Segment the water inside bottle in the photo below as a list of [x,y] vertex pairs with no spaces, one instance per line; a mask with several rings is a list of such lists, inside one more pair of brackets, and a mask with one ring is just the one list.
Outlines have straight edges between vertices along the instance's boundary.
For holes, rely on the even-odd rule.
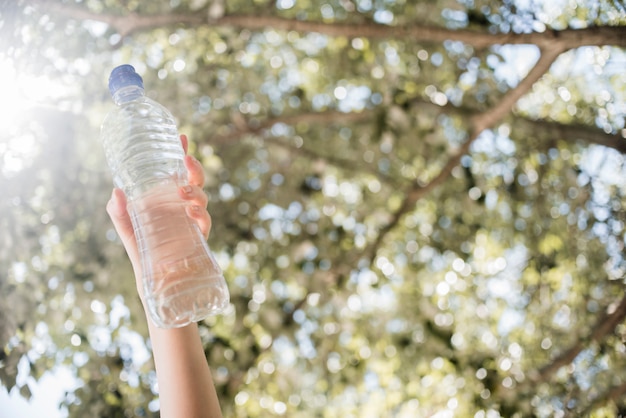
[[129,203],[129,211],[132,215],[143,267],[145,297],[151,314],[156,324],[162,327],[173,327],[182,326],[223,310],[228,303],[228,296],[224,295],[224,288],[221,284],[222,272],[209,249],[198,225],[186,215],[185,204],[178,195],[178,186],[173,182],[167,182],[154,187]]

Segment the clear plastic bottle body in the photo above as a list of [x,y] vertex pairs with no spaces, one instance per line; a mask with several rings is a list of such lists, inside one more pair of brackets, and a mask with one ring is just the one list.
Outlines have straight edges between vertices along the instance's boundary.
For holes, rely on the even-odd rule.
[[142,265],[144,297],[153,321],[158,326],[164,328],[180,327],[223,311],[229,303],[229,293],[221,270],[213,256],[197,224],[187,216],[185,204],[178,195],[178,188],[187,184],[187,174],[183,159],[184,155],[174,119],[169,111],[159,104],[143,95],[143,88],[125,87],[114,99],[118,105],[107,117],[102,126],[101,138],[107,161],[112,172],[115,185],[123,190],[127,197],[129,214],[132,220]]

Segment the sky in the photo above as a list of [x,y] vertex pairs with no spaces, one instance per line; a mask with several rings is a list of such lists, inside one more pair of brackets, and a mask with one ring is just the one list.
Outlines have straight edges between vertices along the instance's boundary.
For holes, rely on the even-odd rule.
[[39,418],[44,416],[48,418],[62,418],[67,417],[67,411],[59,409],[59,404],[65,391],[72,388],[73,377],[71,372],[67,369],[63,368],[57,368],[53,371],[44,373],[39,382],[35,382],[32,377],[26,380],[30,385],[32,392],[32,399],[28,401],[21,397],[16,387],[9,394],[4,386],[0,386],[0,418]]

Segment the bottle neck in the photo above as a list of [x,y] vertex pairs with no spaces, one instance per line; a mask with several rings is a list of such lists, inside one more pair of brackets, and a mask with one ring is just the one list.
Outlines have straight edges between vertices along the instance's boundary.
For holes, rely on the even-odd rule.
[[116,105],[120,105],[124,103],[132,101],[145,95],[143,87],[132,85],[121,88],[113,94],[113,99]]

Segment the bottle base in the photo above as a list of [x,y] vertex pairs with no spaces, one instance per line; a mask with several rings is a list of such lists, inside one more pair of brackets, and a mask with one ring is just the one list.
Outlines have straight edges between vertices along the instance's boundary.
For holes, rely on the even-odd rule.
[[194,287],[188,288],[181,292],[174,289],[167,291],[163,291],[158,294],[154,294],[147,298],[147,302],[151,318],[157,327],[162,328],[179,328],[195,322],[201,321],[209,316],[220,314],[229,306],[229,294],[225,293],[222,287],[218,285],[205,285],[201,287]]

